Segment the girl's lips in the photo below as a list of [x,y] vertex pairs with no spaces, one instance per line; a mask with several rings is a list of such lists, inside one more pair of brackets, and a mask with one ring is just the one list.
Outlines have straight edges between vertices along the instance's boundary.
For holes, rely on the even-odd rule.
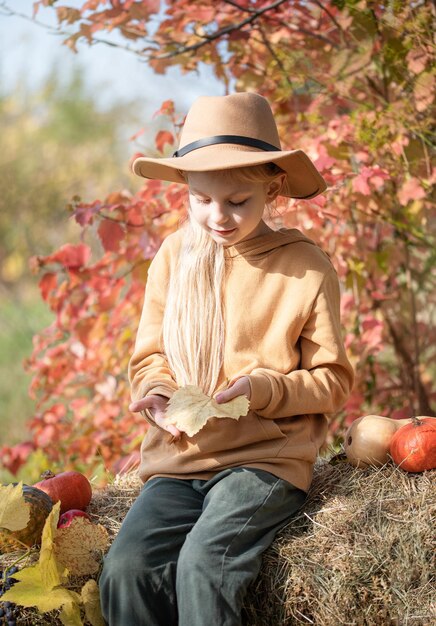
[[217,233],[215,234],[221,235],[223,236],[228,235],[232,233],[237,229],[235,227],[234,229],[226,230],[216,230],[212,229],[212,232]]

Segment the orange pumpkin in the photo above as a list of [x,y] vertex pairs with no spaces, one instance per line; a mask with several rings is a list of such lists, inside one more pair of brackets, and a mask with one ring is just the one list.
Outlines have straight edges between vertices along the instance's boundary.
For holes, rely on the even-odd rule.
[[78,471],[67,471],[56,475],[50,471],[42,473],[43,480],[35,484],[34,486],[49,495],[54,503],[61,501],[60,514],[71,509],[76,509],[85,510],[91,501],[92,493],[91,485],[86,477]]
[[420,416],[412,419],[411,423],[403,426],[395,433],[391,440],[390,447],[390,454],[396,465],[409,472],[420,472],[436,468],[436,417]]

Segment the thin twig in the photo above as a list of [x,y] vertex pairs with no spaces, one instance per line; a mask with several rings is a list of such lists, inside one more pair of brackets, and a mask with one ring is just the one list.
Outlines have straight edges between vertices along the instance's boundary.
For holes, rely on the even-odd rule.
[[[70,37],[73,37],[76,33],[69,32],[62,29],[43,22],[18,11],[12,9],[4,2],[0,2],[0,13],[2,9],[7,11],[1,14],[8,16],[8,17],[13,16],[19,17],[44,28],[50,31],[55,35]],[[147,58],[147,54],[139,50],[134,49],[129,46],[103,39],[93,37],[92,41],[92,45],[97,44],[103,44],[115,48],[121,49],[133,54]],[[143,38],[142,40],[151,45],[158,47],[158,43],[153,40]]]
[[325,12],[330,19],[339,30],[341,33],[345,34],[346,32],[337,21],[334,16],[329,10],[327,7],[317,0],[312,0],[321,10]]
[[258,29],[262,37],[262,41],[279,67],[282,73],[290,87],[293,88],[293,84],[288,75],[288,72],[284,66],[282,61],[277,55],[266,36],[264,31],[262,27],[258,24]]
[[299,32],[307,36],[318,40],[322,42],[332,46],[334,48],[338,49],[341,47],[336,43],[324,35],[306,29],[300,25],[292,28],[290,24],[286,22],[282,19],[276,19],[275,21],[289,30],[293,32]]
[[160,60],[170,58],[190,52],[195,52],[200,48],[214,41],[241,29],[246,26],[252,23],[262,15],[276,8],[288,0],[277,0],[269,5],[250,14],[250,16],[245,19],[230,26],[225,27],[216,31],[210,35],[204,35],[201,42],[187,46],[183,46],[172,52],[165,53],[161,55],[150,56],[150,60]]
[[342,536],[337,533],[336,533],[324,525],[316,521],[312,518],[305,512],[304,511],[304,515],[314,524],[329,531],[332,534],[342,539]]
[[245,7],[240,5],[236,2],[233,0],[223,0],[223,3],[227,4],[234,7],[243,12],[246,12],[251,14],[257,10],[252,7],[246,6]]

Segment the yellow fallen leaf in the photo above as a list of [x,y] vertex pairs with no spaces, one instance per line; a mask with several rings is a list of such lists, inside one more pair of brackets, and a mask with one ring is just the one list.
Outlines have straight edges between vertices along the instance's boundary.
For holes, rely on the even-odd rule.
[[21,482],[15,486],[11,484],[5,486],[0,484],[0,528],[4,528],[13,531],[17,531],[26,528],[30,518],[30,505],[25,500],[23,494],[23,483]]
[[83,626],[83,622],[81,618],[81,613],[79,604],[76,602],[70,602],[64,604],[60,613],[59,618],[63,626]]
[[61,586],[67,580],[67,570],[56,560],[54,540],[61,502],[57,502],[54,506],[46,520],[43,530],[39,560],[37,564],[30,567],[26,567],[14,574],[16,582],[13,587],[4,593],[2,597],[3,602],[9,601],[24,607],[36,607],[42,614],[56,609],[61,609],[60,618],[63,626],[80,626],[82,622],[80,616],[80,607],[81,599],[80,595]]
[[39,560],[41,568],[41,574],[43,583],[46,589],[51,589],[65,582],[67,578],[67,572],[63,566],[57,561],[54,542],[57,531],[57,525],[59,517],[61,501],[54,505],[52,510],[47,518],[43,529]]
[[200,387],[193,385],[187,385],[180,388],[173,394],[168,403],[166,414],[167,421],[186,433],[189,436],[193,436],[203,428],[210,417],[238,419],[248,413],[249,402],[246,396],[239,396],[223,404],[219,404],[212,398],[204,394]]
[[56,557],[59,563],[68,569],[69,574],[80,576],[93,574],[97,572],[99,568],[102,555],[108,547],[109,543],[109,536],[107,531],[102,525],[93,523],[83,517],[77,517],[72,520],[71,525],[65,528],[58,529],[56,535],[54,543],[54,549]]
[[48,590],[43,581],[41,564],[38,562],[35,566],[27,567],[14,574],[14,577],[17,581],[12,588],[5,592],[2,597],[2,602],[9,601],[25,607],[31,607],[35,606],[42,613],[54,610],[60,608],[65,604],[80,603],[80,596],[75,592],[68,590],[63,587],[58,586]]
[[92,626],[105,626],[105,622],[101,612],[99,589],[95,579],[89,579],[82,588],[81,592],[81,596],[87,618]]

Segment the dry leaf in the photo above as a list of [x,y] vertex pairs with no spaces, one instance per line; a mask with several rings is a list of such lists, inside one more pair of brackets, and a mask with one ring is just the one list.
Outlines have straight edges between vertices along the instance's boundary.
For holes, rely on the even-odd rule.
[[80,605],[74,601],[75,602],[65,603],[62,607],[62,609],[59,615],[59,618],[63,626],[83,626],[83,622],[81,616]]
[[109,544],[109,538],[107,530],[101,524],[95,524],[82,517],[77,517],[72,520],[71,525],[65,528],[58,529],[55,537],[54,548],[57,560],[61,564],[67,568],[70,574],[80,576],[93,574],[97,572],[99,568],[102,553],[106,550]]
[[41,568],[41,573],[43,584],[46,589],[52,589],[57,586],[62,584],[67,578],[67,573],[56,558],[54,548],[54,542],[57,529],[57,525],[59,518],[61,504],[59,500],[55,505],[47,518],[43,529],[39,560]]
[[34,566],[26,567],[14,574],[16,582],[13,587],[3,594],[2,601],[9,601],[25,607],[36,607],[42,613],[61,608],[60,618],[64,626],[78,626],[82,623],[80,619],[80,606],[81,599],[79,594],[60,586],[65,581],[67,572],[57,561],[54,550],[54,537],[59,516],[60,502],[57,502],[54,506],[46,520],[42,535],[41,549],[38,563]]
[[189,436],[193,436],[202,429],[210,417],[238,419],[248,413],[249,402],[246,396],[239,396],[223,404],[219,404],[212,398],[204,394],[200,387],[193,385],[187,385],[178,389],[169,400],[166,415],[169,424],[173,424]]
[[27,567],[14,574],[14,577],[17,581],[12,588],[5,592],[2,597],[3,602],[9,601],[21,606],[27,607],[31,607],[35,606],[42,613],[54,610],[63,606],[80,602],[80,597],[77,593],[60,586],[50,589],[46,588],[43,580],[41,563],[37,563],[35,566]]
[[81,596],[85,610],[86,616],[89,622],[94,626],[105,626],[105,622],[101,612],[99,589],[95,580],[89,579],[82,588],[81,592]]
[[11,531],[17,531],[26,528],[30,518],[30,505],[25,501],[22,490],[24,484],[21,482],[15,486],[11,484],[4,486],[0,484],[0,528],[5,528]]

